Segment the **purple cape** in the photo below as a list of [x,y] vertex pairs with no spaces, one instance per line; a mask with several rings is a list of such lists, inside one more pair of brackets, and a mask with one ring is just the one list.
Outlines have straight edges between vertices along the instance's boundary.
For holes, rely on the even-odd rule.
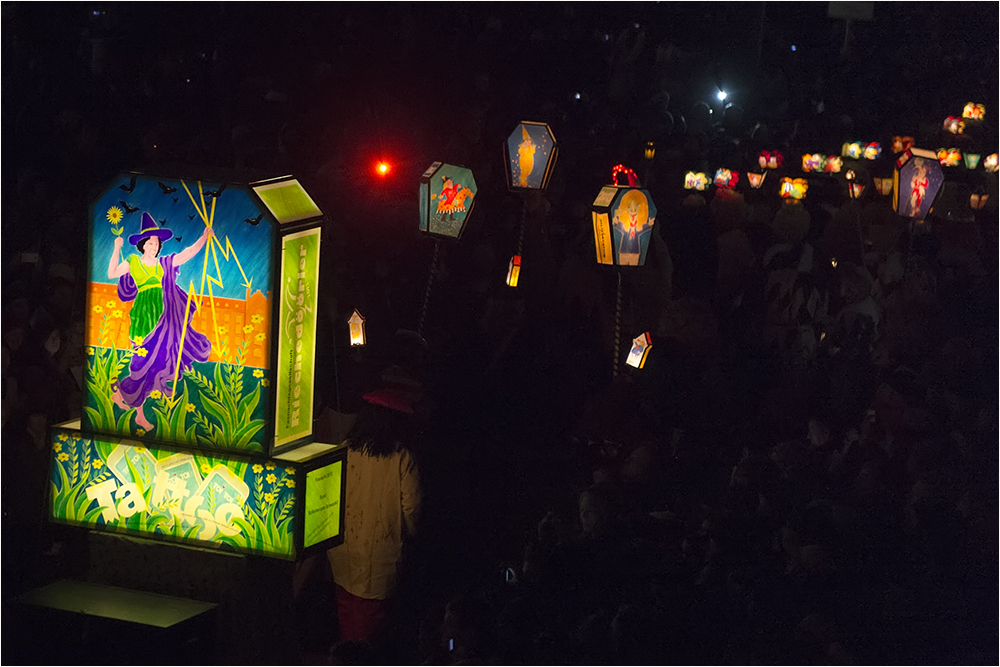
[[[129,376],[120,380],[119,385],[121,396],[127,404],[139,408],[152,391],[158,390],[165,396],[172,396],[172,385],[177,366],[178,353],[181,348],[181,340],[184,323],[184,312],[188,294],[177,286],[176,279],[179,270],[173,263],[175,255],[171,254],[159,259],[163,271],[162,286],[164,309],[159,321],[138,347],[147,351],[144,357],[134,351],[131,359]],[[184,336],[177,386],[181,387],[183,371],[191,367],[192,361],[207,362],[211,348],[210,340],[192,327],[191,320],[198,307],[191,301],[187,315],[187,330]],[[131,275],[127,274],[119,280],[119,295],[124,300],[134,300],[137,289]]]

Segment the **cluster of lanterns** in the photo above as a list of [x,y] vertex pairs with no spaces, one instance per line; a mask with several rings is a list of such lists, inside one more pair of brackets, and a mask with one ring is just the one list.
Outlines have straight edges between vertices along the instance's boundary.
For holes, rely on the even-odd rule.
[[[641,267],[645,264],[657,210],[648,191],[642,188],[635,171],[619,163],[612,169],[611,184],[602,188],[591,205],[597,263],[604,265]],[[953,167],[963,164],[972,171],[982,163],[986,172],[995,173],[999,167],[996,153],[987,156],[944,147],[935,152],[914,147],[913,136],[892,136],[892,152],[897,155],[893,177],[872,177],[873,189],[882,196],[893,195],[892,206],[900,216],[923,220],[943,183],[942,166]],[[459,239],[474,205],[477,187],[471,171],[464,167],[435,161],[422,175],[419,189],[420,231],[433,237]],[[559,149],[549,125],[525,120],[518,125],[503,145],[509,190],[517,192],[544,191],[548,186]],[[845,159],[875,161],[882,155],[881,143],[856,141],[842,144],[840,156],[808,152],[801,157],[803,173],[841,174]],[[711,184],[720,189],[734,189],[740,180],[741,173],[725,166],[716,170],[712,178],[705,172],[688,171],[684,178],[684,189],[704,192]],[[785,157],[780,150],[764,150],[758,154],[759,173],[745,172],[751,188],[760,190],[769,171],[781,168]],[[798,203],[808,195],[809,183],[805,178],[782,177],[778,193],[788,203]],[[967,121],[983,120],[984,106],[971,102],[966,105],[961,119],[949,115],[943,128],[955,134],[963,134]],[[652,346],[649,331],[635,338],[625,363],[636,368],[643,368]],[[365,344],[364,319],[356,309],[349,320],[352,347]],[[521,244],[509,261],[505,284],[517,288],[522,264]],[[867,188],[850,168],[844,174],[851,199],[859,199]],[[988,196],[979,191],[970,197],[970,206],[977,211],[985,205]],[[643,158],[653,161],[656,147],[652,140],[644,146]]]
[[867,144],[860,142],[843,143],[841,156],[857,160],[857,159],[876,160],[881,154],[882,149],[880,143],[876,142],[872,142]]

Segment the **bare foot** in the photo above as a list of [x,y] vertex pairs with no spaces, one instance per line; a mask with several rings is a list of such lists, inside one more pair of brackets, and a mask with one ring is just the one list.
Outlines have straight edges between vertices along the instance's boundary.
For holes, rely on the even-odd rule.
[[137,409],[136,416],[136,422],[139,427],[143,429],[147,432],[151,431],[154,427],[152,423],[147,420],[144,415],[142,405]]
[[121,395],[119,390],[116,389],[113,395],[113,401],[117,406],[126,411],[130,409],[130,406],[127,405]]

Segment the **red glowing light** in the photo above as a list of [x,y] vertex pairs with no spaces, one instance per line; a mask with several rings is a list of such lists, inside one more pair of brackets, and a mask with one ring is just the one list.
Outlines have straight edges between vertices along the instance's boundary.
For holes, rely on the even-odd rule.
[[379,175],[385,176],[389,172],[391,167],[388,163],[384,161],[379,161],[376,166],[376,170]]

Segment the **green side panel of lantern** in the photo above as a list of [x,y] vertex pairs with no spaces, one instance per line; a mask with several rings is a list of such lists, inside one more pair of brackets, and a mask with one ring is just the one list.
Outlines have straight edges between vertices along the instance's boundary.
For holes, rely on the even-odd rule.
[[253,189],[281,225],[299,221],[323,215],[314,201],[297,180],[293,179],[288,179],[277,182],[255,185]]
[[436,162],[429,167],[421,177],[420,190],[420,231],[436,236],[456,239],[460,237],[475,203],[475,197],[478,189],[471,170],[458,166]]
[[[274,234],[274,219],[248,188],[234,184],[123,173],[93,203],[90,218],[90,244],[85,331],[86,356],[82,428],[87,432],[122,437],[148,437],[166,443],[263,453],[267,444],[266,413],[271,402],[271,329]],[[159,252],[148,267],[142,260],[139,245],[147,249],[154,238],[160,242]],[[123,268],[128,270],[120,277],[108,278]],[[123,246],[116,251],[115,239],[123,239]],[[203,236],[209,226],[214,236]]]
[[547,186],[558,155],[558,149],[553,133],[547,124],[543,123],[524,121],[517,126],[505,143],[506,168],[509,187],[514,190],[544,190]]
[[311,442],[277,455],[276,458],[284,462],[294,464],[300,472],[300,480],[304,474],[305,485],[303,497],[302,530],[296,541],[296,549],[299,553],[329,549],[342,543],[345,514],[346,486],[345,474],[347,447],[343,444],[339,445]]
[[55,522],[233,551],[290,559],[295,557],[295,537],[300,497],[295,487],[301,476],[296,466],[280,461],[239,457],[222,452],[186,451],[145,446],[135,441],[90,437],[70,428],[55,428],[52,435],[49,516]]
[[321,231],[318,227],[282,236],[281,243],[280,289],[282,293],[277,334],[278,344],[276,371],[276,394],[274,424],[274,447],[279,448],[311,436],[314,393],[317,313]]

